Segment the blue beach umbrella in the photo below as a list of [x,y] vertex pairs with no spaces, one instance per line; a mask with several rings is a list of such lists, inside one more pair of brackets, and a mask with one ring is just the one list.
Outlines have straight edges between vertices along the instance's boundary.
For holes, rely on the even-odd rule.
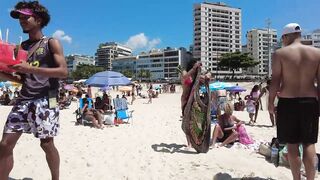
[[[230,88],[235,86],[229,83],[217,81],[209,84],[210,91],[213,91],[225,89]],[[204,85],[202,88],[201,86],[201,91],[204,92],[206,92]]]
[[126,77],[122,74],[117,72],[111,71],[104,71],[95,74],[88,79],[84,82],[86,85],[90,85],[96,87],[101,87],[114,86],[118,86],[131,84],[131,81]]
[[233,86],[235,87],[230,87],[226,88],[227,91],[234,92],[241,92],[246,91],[246,89],[242,87],[238,86]]

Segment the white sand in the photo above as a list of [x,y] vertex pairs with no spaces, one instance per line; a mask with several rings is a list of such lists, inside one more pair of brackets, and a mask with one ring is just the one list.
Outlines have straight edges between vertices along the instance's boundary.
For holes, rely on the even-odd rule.
[[[292,179],[290,170],[284,167],[276,167],[265,160],[263,156],[249,150],[241,148],[220,148],[211,150],[205,154],[197,154],[194,150],[184,151],[186,140],[181,128],[180,113],[180,97],[181,91],[178,87],[178,92],[174,94],[161,94],[159,98],[153,100],[153,104],[145,104],[147,99],[137,99],[130,108],[134,110],[134,119],[132,125],[122,125],[101,130],[88,127],[74,125],[75,117],[73,113],[77,107],[76,103],[71,104],[70,109],[62,110],[60,118],[61,126],[61,133],[55,140],[56,145],[60,152],[61,162],[60,176],[62,180],[68,180],[79,179],[83,180],[95,179],[100,180],[111,179],[212,179],[217,173],[227,173],[233,178],[240,178],[246,176],[286,180]],[[31,178],[35,180],[41,180],[50,179],[50,173],[47,166],[44,153],[39,145],[39,140],[30,135],[24,134],[18,142],[14,151],[15,164],[10,176],[13,179]],[[274,128],[267,127],[270,123],[267,111],[259,111],[257,126],[247,127],[247,131],[257,140],[263,140],[270,141],[276,132]],[[0,122],[2,127],[11,108],[1,106]],[[249,118],[247,112],[235,112],[236,117],[248,122]],[[242,83],[246,88],[252,87],[252,83]],[[319,143],[316,150],[320,150]]]

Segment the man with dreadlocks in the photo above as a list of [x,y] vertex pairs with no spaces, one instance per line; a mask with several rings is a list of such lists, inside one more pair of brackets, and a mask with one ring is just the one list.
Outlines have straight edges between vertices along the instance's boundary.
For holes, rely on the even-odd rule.
[[50,21],[50,16],[47,9],[36,1],[29,2],[23,1],[16,4],[10,14],[13,19],[18,19],[23,32],[29,34],[29,39],[23,42],[21,45],[23,49],[28,51],[28,57],[27,62],[22,61],[21,63],[9,67],[16,71],[16,75],[8,74],[1,71],[0,78],[21,83],[22,87],[16,103],[8,116],[4,129],[2,139],[0,143],[0,179],[7,179],[13,167],[13,150],[22,133],[33,133],[35,137],[40,139],[40,144],[46,155],[46,159],[51,172],[52,179],[55,180],[59,179],[59,165],[60,163],[59,154],[54,144],[54,136],[58,135],[59,125],[59,107],[56,106],[57,94],[59,86],[58,79],[67,77],[68,72],[61,45],[56,39],[48,38],[43,35],[42,30]]

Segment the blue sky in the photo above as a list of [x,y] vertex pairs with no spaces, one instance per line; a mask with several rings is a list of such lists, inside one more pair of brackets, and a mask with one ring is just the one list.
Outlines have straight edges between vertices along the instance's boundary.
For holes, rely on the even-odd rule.
[[[134,48],[135,53],[152,48],[179,47],[189,47],[192,43],[193,35],[193,19],[192,12],[194,3],[203,2],[196,0],[159,0],[155,1],[149,0],[95,0],[87,1],[69,0],[65,1],[49,0],[40,0],[49,10],[52,18],[50,24],[44,29],[44,33],[48,36],[54,36],[59,38],[63,45],[65,54],[75,53],[89,55],[93,56],[99,44],[109,41],[114,41],[128,45]],[[291,22],[297,22],[301,25],[305,32],[309,32],[320,27],[319,10],[320,4],[320,0],[220,0],[230,6],[237,7],[242,9],[242,43],[245,44],[245,35],[247,31],[253,28],[261,28],[266,27],[266,19],[270,18],[272,22],[271,27],[278,30],[278,35],[280,35],[281,30],[284,25]],[[2,0],[0,8],[0,26],[3,37],[7,28],[9,28],[9,41],[15,43],[19,42],[19,36],[23,36],[23,40],[28,38],[23,34],[17,21],[9,17],[9,11],[19,1],[11,0]]]

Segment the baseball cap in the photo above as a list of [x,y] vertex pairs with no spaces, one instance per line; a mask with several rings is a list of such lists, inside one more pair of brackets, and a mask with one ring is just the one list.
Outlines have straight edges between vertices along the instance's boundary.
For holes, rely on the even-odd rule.
[[286,25],[283,29],[282,35],[284,35],[298,32],[302,32],[300,25],[296,23],[290,23]]
[[33,10],[28,8],[26,8],[22,9],[13,10],[10,12],[10,16],[15,19],[18,19],[20,14],[28,15],[29,16],[33,16],[34,14]]

